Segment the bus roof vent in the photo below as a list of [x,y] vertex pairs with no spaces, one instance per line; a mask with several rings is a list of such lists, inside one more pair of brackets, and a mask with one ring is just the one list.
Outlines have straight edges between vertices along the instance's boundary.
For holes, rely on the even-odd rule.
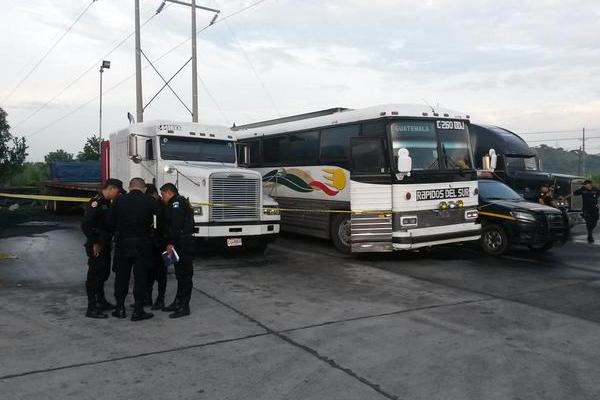
[[330,115],[346,111],[350,111],[351,109],[339,107],[335,107],[337,108],[332,108],[318,111],[300,114],[284,117],[268,120],[237,126],[234,124],[231,129],[235,131],[239,130],[243,130],[273,125],[290,122],[298,121],[313,118]]

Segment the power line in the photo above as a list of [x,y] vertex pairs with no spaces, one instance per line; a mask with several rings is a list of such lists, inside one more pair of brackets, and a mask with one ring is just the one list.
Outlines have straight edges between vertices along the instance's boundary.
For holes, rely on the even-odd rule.
[[[30,138],[40,133],[50,127],[74,114],[97,99],[100,95],[96,95],[75,108],[57,119],[28,135],[24,137]],[[212,24],[209,24],[197,31],[198,34],[215,25],[241,13],[261,4],[268,0],[259,0],[249,5],[218,20]],[[161,60],[192,39],[188,38],[170,49],[151,62],[155,63]],[[117,83],[103,92],[105,94],[117,88],[127,81],[135,77],[135,72]],[[147,65],[143,68],[145,69],[150,65]]]
[[77,17],[73,22],[63,33],[50,47],[36,63],[7,95],[2,99],[2,103],[5,103],[20,87],[37,69],[42,63],[51,53],[81,19],[90,8],[97,0],[92,0],[83,10]]
[[[272,95],[266,86],[266,85],[260,76],[258,72],[245,49],[238,37],[229,23],[226,20],[224,21],[232,37],[238,46],[247,62],[252,70],[257,80],[261,86],[274,109],[277,115],[281,117],[281,114]],[[215,4],[219,4],[214,0]]]
[[[518,135],[530,135],[549,134],[553,134],[574,133],[581,133],[581,128],[579,129],[568,130],[548,131],[527,132],[518,132]],[[600,131],[600,128],[595,128],[587,129],[586,127],[586,131]]]
[[[133,31],[121,40],[107,53],[92,64],[82,73],[67,85],[51,98],[41,105],[27,116],[15,124],[14,127],[17,128],[28,121],[53,102],[73,86],[94,69],[97,68],[100,62],[108,57],[122,46],[134,35],[135,31]],[[152,20],[158,13],[154,13],[139,27],[142,28]]]
[[[583,139],[580,137],[578,138],[552,138],[540,140],[527,140],[528,143],[538,143],[546,142],[567,141],[580,141]],[[586,137],[586,141],[592,139],[600,139],[600,136],[588,136],[590,137]]]

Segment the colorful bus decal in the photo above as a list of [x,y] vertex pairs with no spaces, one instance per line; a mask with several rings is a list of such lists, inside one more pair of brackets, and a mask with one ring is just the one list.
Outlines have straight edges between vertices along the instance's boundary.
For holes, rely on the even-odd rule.
[[324,181],[317,180],[312,177],[310,173],[298,168],[284,169],[272,170],[263,176],[263,182],[277,185],[279,184],[297,192],[305,193],[309,193],[316,190],[324,193],[329,196],[335,196],[343,190],[346,186],[346,175],[344,170],[340,168],[325,168],[321,169]]

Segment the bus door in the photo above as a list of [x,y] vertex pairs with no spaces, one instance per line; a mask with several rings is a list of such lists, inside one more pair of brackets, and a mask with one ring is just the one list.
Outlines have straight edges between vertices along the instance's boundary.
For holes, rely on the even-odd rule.
[[392,181],[389,162],[387,162],[384,139],[375,137],[354,137],[351,142],[351,155],[352,163],[350,176],[351,180],[351,249],[352,253],[369,252],[393,252],[392,231]]

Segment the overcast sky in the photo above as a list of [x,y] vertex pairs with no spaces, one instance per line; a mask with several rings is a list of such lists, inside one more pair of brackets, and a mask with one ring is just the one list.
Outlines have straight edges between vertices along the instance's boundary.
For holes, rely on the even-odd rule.
[[[496,124],[519,132],[556,131],[589,128],[589,137],[600,136],[600,3],[596,0],[443,0],[421,1],[395,0],[267,0],[200,33],[198,45],[200,84],[200,120],[205,123],[231,125],[337,106],[356,108],[386,103],[430,103],[470,113],[473,121]],[[133,30],[133,0],[96,0],[74,28],[8,99],[17,84],[90,2],[90,0],[0,0],[0,47],[3,55],[0,65],[0,106],[8,112],[13,134],[28,136],[31,160],[40,160],[49,151],[61,148],[77,153],[87,136],[98,132],[98,61]],[[126,112],[135,113],[135,79],[124,80],[134,73],[133,37],[108,57],[112,68],[104,73],[104,134],[127,125]],[[189,8],[171,4],[142,29],[142,48],[152,60],[189,38]],[[190,119],[188,112],[166,89],[147,109],[145,119]],[[189,41],[156,63],[161,73],[170,77],[190,56]],[[232,14],[257,0],[198,0],[198,4],[222,9],[221,17]],[[190,65],[172,83],[184,101],[191,104]],[[143,71],[145,101],[150,99],[162,83],[150,66]],[[556,137],[576,137],[575,132],[526,136],[531,140],[545,139],[551,145],[573,148],[580,146],[576,141],[555,142]],[[142,22],[154,14],[161,0],[141,0]],[[198,14],[198,27],[208,24],[213,14],[202,12]],[[600,152],[600,138],[588,141],[589,151]],[[91,66],[95,67],[70,88],[63,90]]]

